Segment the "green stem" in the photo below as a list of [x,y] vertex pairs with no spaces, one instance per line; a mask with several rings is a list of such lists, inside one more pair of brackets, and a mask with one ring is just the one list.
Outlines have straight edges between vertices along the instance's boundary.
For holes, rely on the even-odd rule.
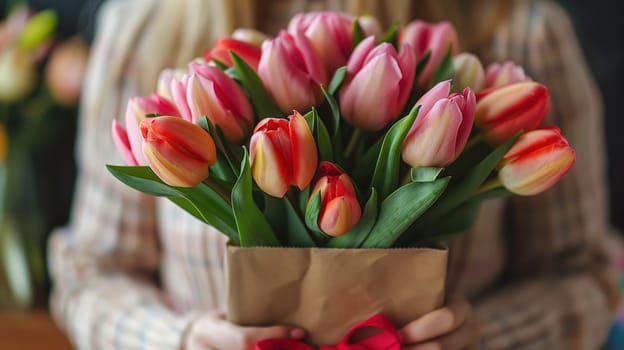
[[216,192],[229,204],[231,204],[231,192],[227,190],[224,186],[212,177],[209,177],[202,181],[205,184],[215,191]]
[[351,136],[351,137],[344,154],[345,158],[349,158],[355,150],[356,147],[361,137],[362,133],[363,132],[359,129],[355,129]]
[[502,183],[501,182],[498,178],[494,178],[494,179],[488,181],[481,185],[481,186],[477,191],[476,195],[477,194],[483,193],[491,190],[503,187]]

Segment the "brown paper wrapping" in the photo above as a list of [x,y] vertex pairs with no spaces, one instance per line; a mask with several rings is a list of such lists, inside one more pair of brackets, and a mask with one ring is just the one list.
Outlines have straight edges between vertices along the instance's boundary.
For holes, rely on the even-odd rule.
[[318,248],[244,248],[228,245],[225,261],[228,302],[228,319],[237,324],[245,326],[291,325],[305,328],[309,334],[306,340],[310,345],[319,346],[336,344],[353,325],[377,313],[381,313],[389,317],[398,328],[422,315],[443,305],[448,251],[444,249],[411,248],[401,249],[340,249]]

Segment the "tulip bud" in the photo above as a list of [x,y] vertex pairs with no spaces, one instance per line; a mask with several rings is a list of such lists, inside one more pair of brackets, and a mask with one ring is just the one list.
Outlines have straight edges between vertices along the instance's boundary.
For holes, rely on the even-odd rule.
[[62,43],[55,47],[49,59],[45,72],[46,81],[53,97],[60,103],[67,106],[75,105],[78,101],[80,94],[88,57],[88,49],[83,40],[77,37]]
[[523,68],[510,61],[507,61],[502,64],[498,63],[490,64],[487,68],[485,75],[484,89],[490,88],[518,82],[529,81],[531,80],[525,73]]
[[34,87],[36,76],[35,68],[27,53],[11,46],[0,53],[0,102],[7,104],[15,103],[25,97]]
[[411,22],[400,31],[399,36],[399,44],[408,43],[415,52],[417,59],[421,59],[429,50],[431,53],[428,62],[418,78],[418,87],[425,88],[429,86],[434,73],[448,51],[452,44],[452,51],[453,55],[457,55],[459,47],[457,34],[451,22],[429,23],[417,20]]
[[216,149],[212,137],[200,127],[181,118],[165,116],[164,117],[148,118],[143,120],[140,125],[141,133],[144,140],[143,149],[149,165],[162,181],[172,186],[181,187],[194,187],[209,176],[209,166],[216,164]]
[[382,28],[380,23],[376,17],[369,15],[364,15],[357,18],[357,20],[362,30],[366,37],[373,36],[377,39],[381,38],[383,34]]
[[351,17],[344,14],[333,12],[311,12],[298,15],[292,18],[288,26],[288,32],[294,35],[299,32],[304,34],[309,40],[316,53],[326,70],[330,75],[338,68],[345,65],[352,51],[352,21]]
[[308,186],[314,175],[318,160],[316,145],[314,139],[305,119],[296,111],[288,120],[279,118],[265,118],[256,127],[250,141],[250,157],[252,176],[259,187],[265,192],[275,197],[284,197],[291,184],[295,185],[301,190]]
[[249,101],[240,87],[220,69],[209,65],[194,62],[190,64],[191,74],[172,82],[172,92],[173,98],[180,111],[182,117],[186,120],[196,122],[204,115],[216,126],[220,127],[228,141],[234,143],[240,143],[253,127],[254,117],[253,110]]
[[323,101],[323,95],[320,89],[320,85],[327,86],[327,75],[309,40],[301,33],[290,34],[282,31],[277,38],[264,42],[262,49],[262,54],[258,68],[258,73],[270,93],[280,109],[285,112],[295,110],[307,110]]
[[368,37],[358,45],[349,60],[347,68],[347,77],[339,92],[341,113],[343,118],[349,123],[360,129],[368,131],[377,131],[382,129],[397,118],[404,107],[406,103],[412,88],[416,63],[416,59],[411,49],[406,45],[402,45],[398,54],[390,43],[383,43],[375,47],[374,37]]
[[206,51],[204,55],[206,62],[209,62],[214,59],[227,66],[232,68],[233,64],[230,54],[230,50],[237,55],[254,69],[257,71],[258,66],[261,54],[261,49],[257,45],[231,38],[220,38],[215,42],[215,47]]
[[254,29],[244,28],[239,28],[234,31],[231,36],[234,39],[255,45],[260,47],[264,41],[270,39],[268,35],[264,33]]
[[147,165],[147,160],[143,152],[143,140],[139,126],[141,122],[145,119],[147,114],[154,114],[170,116],[178,116],[179,113],[175,107],[164,98],[156,94],[153,94],[149,97],[131,97],[128,102],[125,117],[125,128],[115,120],[113,122],[113,135],[115,143],[122,156],[128,165]]
[[486,143],[492,146],[498,146],[520,131],[529,131],[538,127],[547,115],[550,105],[550,96],[548,90],[544,85],[534,82],[521,82],[488,89],[477,94],[477,102],[475,118],[476,125],[482,131],[483,139]]
[[477,56],[469,53],[462,53],[454,57],[453,62],[454,69],[453,82],[458,90],[462,90],[467,87],[469,87],[475,91],[479,91],[483,88],[485,73],[481,63]]
[[567,141],[561,134],[559,128],[553,127],[533,130],[523,134],[509,150],[505,155],[499,165],[498,177],[503,186],[513,193],[521,195],[532,195],[540,193],[553,186],[575,163],[575,150],[569,146]]
[[346,174],[333,164],[329,162],[324,161],[319,164],[319,171],[318,178],[311,193],[311,199],[315,196],[318,191],[321,195],[321,206],[318,218],[318,224],[320,229],[325,233],[331,236],[339,236],[346,233],[357,224],[361,216],[361,208],[356,196],[355,190],[351,180]]
[[443,167],[449,165],[458,157],[468,140],[474,119],[475,104],[476,102],[474,93],[470,88],[466,88],[461,95],[455,94],[439,99],[431,107],[421,108],[415,121],[403,142],[402,159],[413,168],[426,166]]
[[17,39],[17,43],[19,47],[27,51],[32,51],[51,37],[56,27],[58,21],[56,13],[52,10],[44,10],[32,16],[25,25]]
[[184,69],[164,69],[160,74],[158,79],[157,88],[157,94],[165,98],[171,102],[173,102],[172,86],[174,81],[179,81],[188,71]]

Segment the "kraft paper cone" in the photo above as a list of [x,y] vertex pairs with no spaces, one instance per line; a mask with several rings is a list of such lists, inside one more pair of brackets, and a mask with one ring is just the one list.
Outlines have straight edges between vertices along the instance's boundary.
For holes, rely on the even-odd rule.
[[448,251],[444,249],[411,248],[401,249],[341,249],[319,248],[244,248],[228,245],[226,257],[226,275],[228,302],[228,320],[244,326],[294,325],[306,329],[308,333],[306,340],[310,345],[319,346],[336,344],[353,325],[379,312],[389,317],[396,327],[401,327],[414,319],[443,305]]

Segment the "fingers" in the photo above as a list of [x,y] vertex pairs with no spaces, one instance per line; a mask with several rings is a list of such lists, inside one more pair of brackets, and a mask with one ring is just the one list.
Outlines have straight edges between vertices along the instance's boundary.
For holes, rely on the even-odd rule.
[[401,338],[403,344],[419,343],[434,339],[451,332],[461,326],[471,314],[471,305],[462,299],[458,299],[450,304],[446,307],[433,311],[408,324],[399,331]]
[[278,338],[301,339],[305,336],[305,332],[301,329],[285,326],[257,327],[240,327],[213,315],[209,315],[196,320],[191,329],[187,343],[189,349],[195,350],[204,349],[227,350],[233,349],[252,350],[258,341],[266,339]]
[[469,350],[478,349],[479,331],[478,325],[476,321],[470,321],[466,322],[456,330],[446,335],[439,337],[439,338],[415,345],[409,345],[401,348],[403,350]]

